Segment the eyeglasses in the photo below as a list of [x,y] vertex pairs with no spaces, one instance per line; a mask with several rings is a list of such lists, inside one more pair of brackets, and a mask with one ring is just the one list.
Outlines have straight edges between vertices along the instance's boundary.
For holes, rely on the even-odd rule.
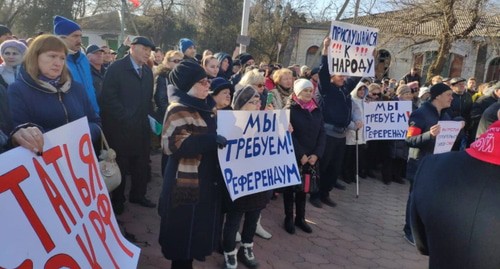
[[210,81],[206,78],[203,79],[197,82],[198,83],[204,86],[206,86],[210,84]]
[[246,103],[256,105],[260,105],[260,102],[262,101],[258,100],[252,100],[254,101],[249,101]]
[[181,59],[175,59],[168,62],[172,62],[177,64],[181,62],[183,60]]
[[265,85],[260,83],[255,85],[256,86],[260,88],[264,87]]

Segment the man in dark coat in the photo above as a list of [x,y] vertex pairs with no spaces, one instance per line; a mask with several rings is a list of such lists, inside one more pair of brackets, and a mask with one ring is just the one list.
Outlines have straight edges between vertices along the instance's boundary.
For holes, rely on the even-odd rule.
[[421,77],[418,73],[417,68],[413,67],[414,68],[411,68],[410,72],[403,77],[402,80],[404,80],[406,84],[407,84],[414,81],[418,82],[420,86],[421,78]]
[[500,248],[500,199],[500,137],[500,121],[496,121],[489,129],[465,151],[444,153],[430,156],[424,158],[416,175],[412,194],[411,213],[411,225],[418,250],[423,254],[429,256],[429,269],[466,268],[495,269],[500,267],[500,256],[498,252]]
[[96,97],[99,103],[101,103],[101,99],[102,87],[104,76],[106,71],[103,64],[104,62],[104,50],[96,45],[91,45],[87,47],[87,57],[89,61],[91,70],[91,74],[94,88],[96,92]]
[[496,113],[500,108],[500,100],[497,101],[497,102],[489,106],[483,113],[479,122],[476,134],[475,136],[476,138],[483,134],[491,124],[499,119],[497,113]]
[[[429,102],[423,103],[421,107],[416,110],[410,115],[409,122],[409,126],[406,141],[409,147],[409,156],[407,166],[407,172],[406,177],[410,182],[410,195],[411,195],[414,176],[419,165],[423,157],[433,154],[435,143],[435,139],[440,132],[440,126],[437,121],[444,120],[451,120],[450,116],[446,113],[445,109],[449,108],[453,99],[452,95],[452,91],[450,87],[443,83],[439,83],[432,86],[430,90],[431,98]],[[404,227],[404,236],[410,243],[414,244],[410,226],[409,214],[410,196],[407,203],[406,216],[406,223]]]
[[123,213],[125,198],[125,176],[130,173],[132,181],[129,197],[129,201],[145,207],[155,207],[156,205],[145,197],[148,178],[148,171],[150,148],[150,129],[147,115],[152,112],[153,76],[151,69],[146,64],[151,52],[155,47],[153,43],[144,37],[137,37],[132,41],[129,55],[113,63],[108,69],[104,78],[102,96],[102,115],[104,132],[110,145],[117,152],[117,162],[122,172],[122,181],[120,185],[112,194],[112,201],[115,213],[119,214]]
[[357,84],[361,78],[350,78],[346,80],[346,77],[342,75],[335,75],[331,76],[328,67],[328,50],[330,42],[330,38],[326,38],[323,43],[324,47],[322,53],[322,63],[319,72],[319,89],[321,96],[321,105],[324,121],[324,127],[326,135],[326,145],[323,157],[320,167],[320,188],[319,192],[311,194],[310,199],[311,204],[316,207],[322,207],[322,203],[332,207],[336,206],[336,203],[330,198],[329,193],[333,187],[344,190],[345,187],[337,182],[337,177],[339,176],[346,146],[346,134],[347,128],[352,119],[352,102],[350,92]]
[[[453,94],[453,100],[451,104],[450,108],[448,112],[453,119],[460,117],[465,121],[465,129],[467,136],[472,127],[471,116],[472,104],[473,106],[472,95],[466,91],[466,79],[457,77],[459,78],[454,78],[450,81]],[[473,141],[469,139],[467,141],[467,145]]]

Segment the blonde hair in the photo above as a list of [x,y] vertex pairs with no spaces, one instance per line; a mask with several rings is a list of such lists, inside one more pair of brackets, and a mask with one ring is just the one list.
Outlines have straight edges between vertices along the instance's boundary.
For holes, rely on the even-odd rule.
[[[34,81],[39,82],[40,70],[38,64],[38,58],[40,54],[50,51],[63,52],[67,57],[68,49],[65,43],[60,37],[53,35],[47,34],[36,37],[30,45],[24,58],[24,66],[26,71]],[[61,75],[60,83],[64,83],[71,80],[68,68],[65,61],[64,62]]]
[[259,69],[255,69],[245,72],[245,73],[238,84],[243,87],[249,85],[264,84],[265,79],[263,75],[259,72]]
[[381,90],[381,86],[379,84],[375,83],[370,83],[372,84],[368,85],[368,92],[374,92],[372,91],[379,89],[377,90]]
[[431,79],[431,83],[434,84],[441,83],[443,79],[443,77],[439,75],[435,75],[437,76],[433,76]]
[[282,68],[275,71],[272,76],[273,82],[277,85],[278,85],[281,79],[284,75],[288,75],[293,76],[293,72],[290,69],[286,68]]
[[168,50],[165,55],[162,63],[163,65],[167,65],[170,60],[172,60],[173,57],[177,56],[182,59],[184,56],[185,55],[181,52],[177,50]]
[[205,57],[202,60],[202,66],[205,67],[207,66],[210,61],[214,59],[218,61],[217,58],[212,55],[209,55]]

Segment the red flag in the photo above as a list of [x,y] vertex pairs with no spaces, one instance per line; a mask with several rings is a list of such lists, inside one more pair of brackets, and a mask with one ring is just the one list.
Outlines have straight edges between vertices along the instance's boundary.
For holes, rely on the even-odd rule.
[[139,0],[129,0],[133,5],[136,9],[140,4]]

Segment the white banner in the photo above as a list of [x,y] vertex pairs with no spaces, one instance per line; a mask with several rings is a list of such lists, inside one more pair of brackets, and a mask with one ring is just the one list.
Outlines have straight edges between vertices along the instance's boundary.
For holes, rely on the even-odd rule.
[[222,172],[225,180],[226,186],[233,201],[240,197],[259,192],[294,185],[301,183],[299,170],[296,162],[291,135],[288,131],[289,119],[289,110],[259,111],[225,111],[217,111],[218,125],[217,133],[223,136],[229,141],[225,148],[218,151],[218,155]]
[[375,77],[375,63],[373,53],[376,47],[378,39],[378,29],[369,27],[346,23],[333,20],[331,26],[330,35],[331,41],[328,55],[328,59],[330,74],[334,74],[350,76],[355,76],[362,77],[364,76]]
[[43,156],[38,157],[26,149],[19,147],[0,155],[0,218],[1,222],[0,237],[2,248],[0,252],[0,268],[137,268],[140,249],[126,240],[121,234],[113,212],[107,190],[98,169],[98,161],[95,155],[90,136],[87,118],[83,118],[44,134]]
[[366,141],[373,140],[403,140],[406,138],[408,126],[408,122],[412,109],[412,101],[377,101],[375,102],[365,102],[364,105],[364,118],[363,116],[365,126],[364,129]]
[[462,127],[462,121],[438,121],[438,126],[440,124],[441,130],[436,139],[434,150],[434,154],[449,152],[452,148],[459,133]]

